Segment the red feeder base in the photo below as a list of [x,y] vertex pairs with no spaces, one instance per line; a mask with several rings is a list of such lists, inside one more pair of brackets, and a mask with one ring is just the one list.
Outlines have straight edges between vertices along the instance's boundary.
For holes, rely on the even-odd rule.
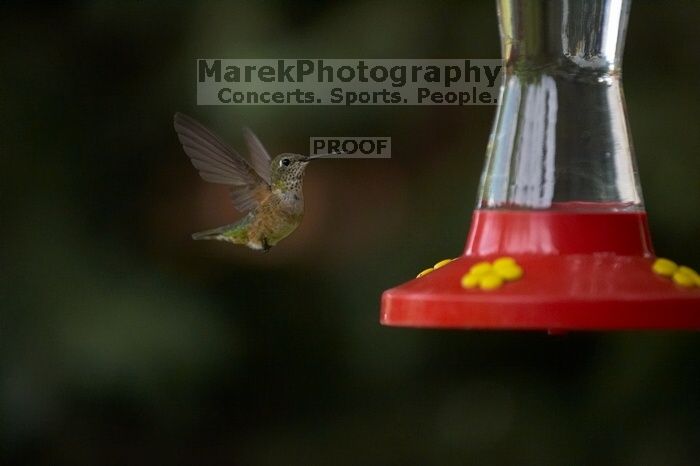
[[[556,333],[577,330],[676,329],[700,329],[700,287],[679,287],[671,279],[657,275],[650,269],[654,259],[645,213],[594,213],[562,211],[519,211],[481,210],[475,212],[466,250],[463,256],[427,275],[387,291],[382,296],[381,324],[395,326],[482,329],[541,329]],[[513,257],[525,271],[522,278],[491,291],[463,288],[460,282],[471,266],[480,261],[490,261],[503,256]]]

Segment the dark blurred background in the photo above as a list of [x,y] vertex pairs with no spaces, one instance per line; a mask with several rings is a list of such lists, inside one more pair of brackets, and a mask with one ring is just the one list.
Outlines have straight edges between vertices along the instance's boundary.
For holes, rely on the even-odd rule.
[[[370,1],[324,2],[279,0],[187,3],[141,2],[0,3],[0,200],[2,225],[0,247],[0,465],[71,465],[122,464],[341,465],[581,464],[696,465],[700,451],[700,338],[693,333],[572,334],[556,338],[539,333],[433,331],[385,328],[378,326],[379,294],[438,260],[459,254],[464,244],[495,107],[196,107],[194,58],[326,57],[331,58],[496,58],[500,54],[494,1]],[[657,253],[700,267],[700,93],[697,58],[700,51],[700,2],[675,0],[667,2],[636,1],[632,9],[625,59],[625,86],[632,129]],[[219,243],[190,241],[190,233],[230,222],[236,217],[225,187],[202,182],[184,154],[171,127],[175,111],[190,113],[241,148],[241,126],[251,125],[272,152],[307,151],[309,136],[372,135],[393,137],[392,160],[331,160],[310,166],[306,182],[307,216],[298,231],[267,255]]]

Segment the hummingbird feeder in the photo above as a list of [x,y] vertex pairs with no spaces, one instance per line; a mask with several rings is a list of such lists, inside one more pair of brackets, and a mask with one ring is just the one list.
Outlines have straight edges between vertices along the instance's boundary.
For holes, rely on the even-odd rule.
[[700,329],[700,276],[692,270],[654,255],[627,123],[621,80],[621,64],[630,0],[498,0],[498,14],[506,72],[480,185],[479,197],[464,253],[456,260],[442,261],[412,280],[382,294],[381,324],[393,326],[480,329],[540,329],[555,333],[577,330]]

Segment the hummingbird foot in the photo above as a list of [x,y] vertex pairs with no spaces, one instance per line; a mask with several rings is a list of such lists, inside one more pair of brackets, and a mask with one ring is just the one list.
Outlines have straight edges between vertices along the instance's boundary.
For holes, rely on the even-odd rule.
[[267,238],[263,236],[262,240],[263,252],[267,253],[268,252],[269,252],[272,247],[268,242]]

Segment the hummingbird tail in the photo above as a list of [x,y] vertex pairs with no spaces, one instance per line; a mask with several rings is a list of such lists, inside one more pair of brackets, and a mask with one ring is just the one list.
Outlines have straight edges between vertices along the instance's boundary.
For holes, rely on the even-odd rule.
[[217,228],[196,233],[192,234],[192,240],[216,240],[221,238],[222,234],[230,228],[230,226],[223,226]]

